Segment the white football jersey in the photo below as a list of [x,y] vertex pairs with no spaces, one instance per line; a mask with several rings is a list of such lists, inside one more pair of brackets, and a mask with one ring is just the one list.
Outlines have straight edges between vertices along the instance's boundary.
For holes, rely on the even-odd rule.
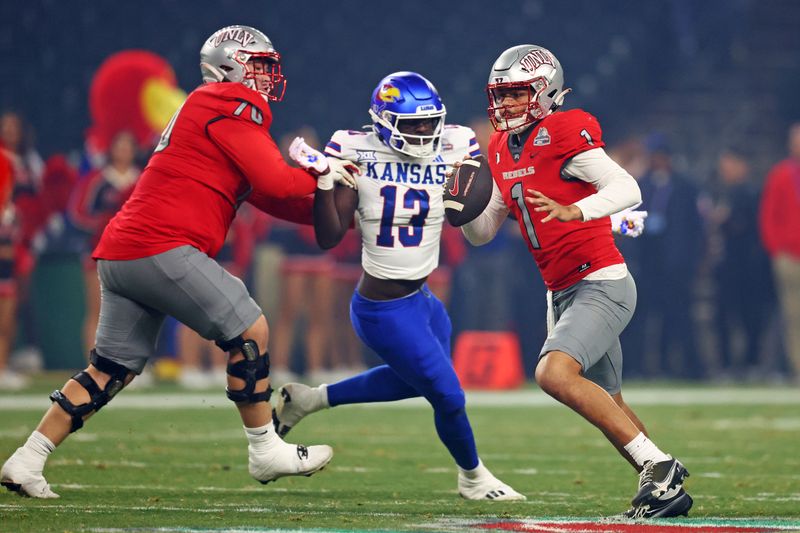
[[400,154],[384,144],[374,132],[346,130],[336,131],[325,148],[326,154],[355,162],[360,166],[361,174],[357,177],[358,191],[358,214],[362,235],[362,266],[367,273],[379,279],[414,280],[426,277],[437,267],[444,211],[442,195],[446,172],[453,164],[468,155],[474,157],[480,153],[474,132],[469,128],[457,125],[446,125],[441,140],[440,154],[433,158],[418,159]]

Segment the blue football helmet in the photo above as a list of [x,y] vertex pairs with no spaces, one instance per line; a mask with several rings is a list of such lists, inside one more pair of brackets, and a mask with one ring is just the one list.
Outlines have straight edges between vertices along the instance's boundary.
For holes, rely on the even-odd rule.
[[[435,87],[425,77],[413,72],[396,72],[383,78],[373,92],[369,111],[374,130],[382,141],[397,152],[417,158],[433,157],[439,153],[441,137],[444,129],[445,107]],[[421,129],[414,130],[417,125],[422,125]],[[424,130],[431,133],[414,133]],[[403,121],[408,121],[404,126]]]

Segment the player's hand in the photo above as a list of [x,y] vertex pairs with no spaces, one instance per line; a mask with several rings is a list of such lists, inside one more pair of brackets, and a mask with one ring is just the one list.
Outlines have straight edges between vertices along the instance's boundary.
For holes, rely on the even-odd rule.
[[330,174],[335,183],[340,183],[355,190],[358,188],[356,178],[360,171],[357,165],[351,161],[340,159],[333,157],[327,157]]
[[583,219],[583,215],[581,211],[577,206],[573,205],[564,206],[547,197],[539,191],[532,189],[526,189],[525,201],[530,204],[535,206],[534,212],[544,212],[548,213],[546,217],[541,220],[542,224],[554,219],[564,222]]
[[635,211],[629,208],[622,211],[610,215],[612,227],[612,232],[634,238],[640,236],[644,230],[644,221],[648,215],[648,211]]
[[[442,194],[444,195],[448,188],[449,181],[452,176],[458,171],[459,167],[463,165],[462,161],[455,161],[452,165],[445,173],[445,180],[442,186]],[[465,155],[462,160],[474,159],[468,155]]]
[[316,176],[322,175],[329,170],[329,164],[324,155],[319,151],[311,147],[305,142],[303,137],[295,137],[289,147],[289,155],[292,160],[299,164],[301,168],[308,171]]
[[311,147],[305,142],[303,137],[295,137],[289,148],[289,157],[304,169],[316,176],[318,180],[318,188],[329,190],[333,188],[334,183],[341,183],[353,189],[357,189],[355,176],[360,172],[355,163],[331,157],[327,157],[319,151]]

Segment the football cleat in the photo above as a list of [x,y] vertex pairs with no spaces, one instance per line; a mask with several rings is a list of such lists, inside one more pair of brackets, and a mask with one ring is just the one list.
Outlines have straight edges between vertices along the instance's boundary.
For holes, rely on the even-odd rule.
[[639,484],[639,489],[632,501],[632,508],[623,514],[629,518],[663,518],[683,515],[687,516],[693,504],[693,499],[683,490],[683,481],[690,475],[685,467],[678,460],[671,458],[657,463],[650,461],[646,462],[640,475]]
[[458,480],[458,490],[461,497],[468,500],[514,501],[526,500],[527,498],[495,477],[482,463],[478,463],[479,474],[474,478],[468,478],[462,469],[459,469]]
[[280,441],[279,445],[269,450],[269,454],[257,455],[251,452],[249,456],[249,474],[263,484],[288,476],[304,476],[308,477],[321,470],[331,461],[333,454],[332,448],[327,445],[321,445],[307,446],[290,444]]
[[283,437],[303,418],[312,413],[327,407],[327,394],[323,387],[311,387],[298,383],[288,383],[278,389],[279,397],[272,414],[273,425],[279,436]]
[[31,452],[20,446],[15,452],[5,463],[0,471],[0,484],[10,491],[14,491],[23,496],[46,499],[59,498],[58,494],[54,493],[43,476],[39,461],[30,457]]

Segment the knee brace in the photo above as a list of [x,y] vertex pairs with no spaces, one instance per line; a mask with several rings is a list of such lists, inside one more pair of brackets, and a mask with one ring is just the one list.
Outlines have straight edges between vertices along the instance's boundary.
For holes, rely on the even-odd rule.
[[227,352],[233,349],[239,349],[245,358],[235,363],[227,363],[227,375],[245,380],[244,388],[232,391],[230,387],[226,388],[227,397],[235,403],[247,403],[266,402],[270,400],[273,389],[269,385],[266,391],[258,393],[254,392],[257,381],[265,379],[269,376],[269,355],[266,351],[259,355],[257,342],[249,339],[245,341],[240,335],[234,339],[227,341],[216,341],[217,346]]
[[111,400],[124,386],[125,379],[131,371],[125,367],[101,356],[93,349],[90,356],[90,361],[96,368],[110,377],[105,389],[101,390],[89,373],[82,371],[70,377],[81,385],[90,395],[89,402],[79,405],[74,404],[58,389],[49,395],[51,401],[56,402],[71,418],[71,426],[70,433],[75,432],[84,425],[83,417],[92,412],[97,412]]

